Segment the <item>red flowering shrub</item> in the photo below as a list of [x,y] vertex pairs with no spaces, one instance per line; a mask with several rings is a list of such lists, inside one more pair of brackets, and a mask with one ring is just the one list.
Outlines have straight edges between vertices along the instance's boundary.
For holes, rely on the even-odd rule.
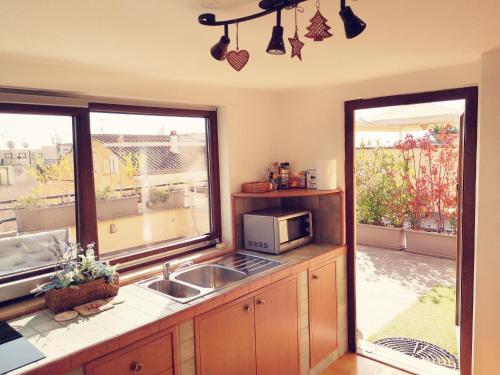
[[394,144],[400,151],[405,164],[403,177],[407,183],[411,198],[410,203],[410,219],[412,226],[416,229],[422,229],[422,218],[431,217],[436,221],[437,232],[444,232],[446,221],[456,222],[457,209],[457,190],[458,152],[455,144],[456,134],[450,131],[451,125],[440,128],[438,135],[432,130],[421,138],[414,138],[410,133],[401,141]]

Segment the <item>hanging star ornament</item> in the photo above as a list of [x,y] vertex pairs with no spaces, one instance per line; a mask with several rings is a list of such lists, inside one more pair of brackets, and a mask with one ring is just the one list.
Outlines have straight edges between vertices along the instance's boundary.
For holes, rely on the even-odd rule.
[[301,50],[305,44],[299,39],[298,32],[296,31],[293,38],[288,38],[289,42],[291,45],[292,49],[291,54],[291,58],[295,57],[296,56],[298,57],[300,61],[302,61]]

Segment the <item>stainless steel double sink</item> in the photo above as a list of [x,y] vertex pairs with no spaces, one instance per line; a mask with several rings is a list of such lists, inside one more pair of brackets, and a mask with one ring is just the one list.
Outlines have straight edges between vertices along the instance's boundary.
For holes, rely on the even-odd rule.
[[233,283],[274,268],[281,266],[284,262],[238,252],[215,260],[186,268],[170,273],[168,280],[162,276],[139,282],[137,285],[151,290],[181,303],[186,303],[228,286]]

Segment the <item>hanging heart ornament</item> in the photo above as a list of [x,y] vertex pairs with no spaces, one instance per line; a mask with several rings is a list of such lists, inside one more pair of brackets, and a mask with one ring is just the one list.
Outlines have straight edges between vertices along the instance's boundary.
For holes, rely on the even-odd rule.
[[226,58],[228,62],[236,71],[240,71],[247,63],[249,59],[249,52],[246,50],[233,50],[228,52],[227,51]]

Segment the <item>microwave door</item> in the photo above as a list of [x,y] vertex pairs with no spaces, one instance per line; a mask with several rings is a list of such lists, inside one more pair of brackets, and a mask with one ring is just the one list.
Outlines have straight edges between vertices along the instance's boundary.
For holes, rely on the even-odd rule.
[[300,215],[286,220],[287,230],[287,242],[292,241],[298,240],[298,239],[310,237],[309,215]]
[[286,243],[310,236],[309,221],[309,215],[300,215],[300,216],[284,218],[279,220],[279,244],[283,244]]

